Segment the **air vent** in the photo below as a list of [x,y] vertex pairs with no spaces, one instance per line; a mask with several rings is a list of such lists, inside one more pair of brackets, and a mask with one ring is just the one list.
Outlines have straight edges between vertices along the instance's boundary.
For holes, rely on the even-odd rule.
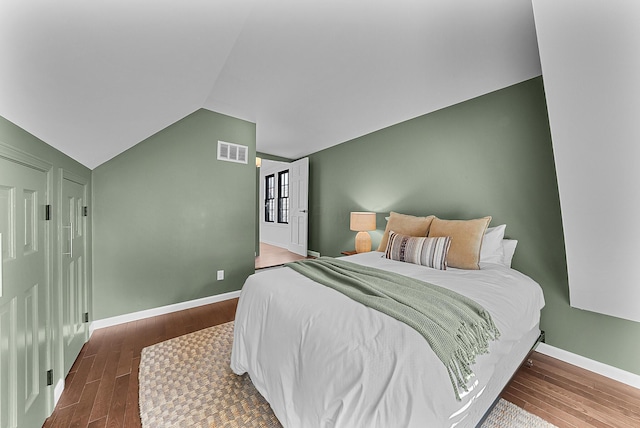
[[231,143],[220,141],[218,141],[218,160],[228,161],[233,162],[247,164],[248,152],[248,147],[246,146]]

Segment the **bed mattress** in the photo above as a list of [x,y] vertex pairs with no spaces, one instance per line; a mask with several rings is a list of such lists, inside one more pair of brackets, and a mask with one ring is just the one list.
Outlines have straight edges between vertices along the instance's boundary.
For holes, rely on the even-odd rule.
[[386,259],[378,251],[347,257],[349,261],[392,271],[448,288],[473,299],[488,310],[501,333],[499,340],[491,342],[488,354],[478,356],[472,368],[475,376],[471,379],[469,392],[457,400],[446,370],[422,336],[410,327],[386,315],[362,305],[285,267],[257,273],[248,278],[243,288],[237,309],[231,363],[232,370],[238,374],[248,373],[257,389],[265,398],[284,427],[425,427],[472,427],[477,424],[510,378],[537,338],[540,312],[545,302],[540,286],[530,278],[515,270],[496,264],[483,264],[481,270],[473,271],[450,269],[442,271]]

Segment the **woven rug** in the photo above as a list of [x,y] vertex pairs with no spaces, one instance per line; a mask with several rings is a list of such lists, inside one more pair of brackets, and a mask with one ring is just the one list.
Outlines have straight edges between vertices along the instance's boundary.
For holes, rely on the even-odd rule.
[[[214,428],[250,428],[254,427],[281,428],[269,405],[253,386],[248,375],[236,376],[229,367],[233,335],[233,321],[179,337],[142,349],[139,377],[139,392],[140,414],[143,428],[176,428],[191,427]],[[482,428],[553,428],[554,426],[511,403],[501,399],[484,423]]]

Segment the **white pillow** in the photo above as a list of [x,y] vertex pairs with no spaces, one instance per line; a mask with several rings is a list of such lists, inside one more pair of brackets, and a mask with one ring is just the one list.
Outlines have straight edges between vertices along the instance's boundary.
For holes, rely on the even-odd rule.
[[506,228],[505,224],[494,227],[487,228],[482,240],[480,255],[480,262],[489,263],[495,263],[504,264],[504,259],[503,240]]
[[512,260],[518,241],[511,239],[503,239],[502,244],[504,256],[503,259],[503,264],[508,267],[511,267]]

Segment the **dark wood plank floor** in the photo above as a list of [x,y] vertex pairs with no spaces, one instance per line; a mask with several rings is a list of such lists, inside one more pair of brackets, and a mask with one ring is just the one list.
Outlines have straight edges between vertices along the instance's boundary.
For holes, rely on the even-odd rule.
[[[83,348],[66,379],[66,387],[56,408],[43,427],[140,427],[138,400],[138,370],[142,348],[184,334],[233,320],[237,304],[237,299],[227,301],[102,329],[95,331],[90,340]],[[560,427],[640,427],[640,390],[619,383],[539,353],[533,353],[534,366],[521,368],[503,394],[504,398]]]

